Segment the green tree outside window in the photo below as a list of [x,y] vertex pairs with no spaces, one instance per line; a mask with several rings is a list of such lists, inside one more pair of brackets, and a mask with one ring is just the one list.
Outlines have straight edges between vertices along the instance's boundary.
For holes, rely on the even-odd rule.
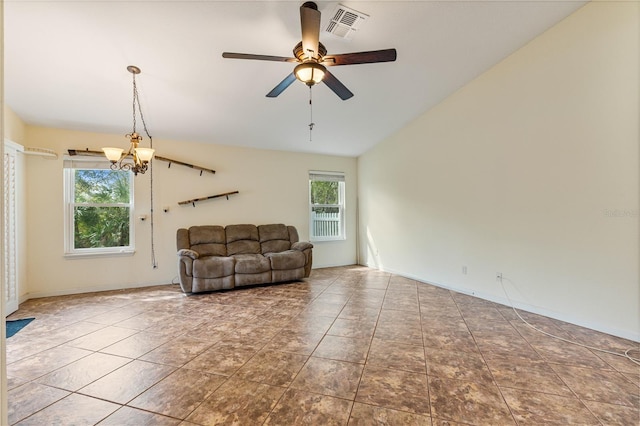
[[130,173],[125,171],[117,171],[98,169],[74,169],[74,249],[116,247],[125,247],[130,245]]

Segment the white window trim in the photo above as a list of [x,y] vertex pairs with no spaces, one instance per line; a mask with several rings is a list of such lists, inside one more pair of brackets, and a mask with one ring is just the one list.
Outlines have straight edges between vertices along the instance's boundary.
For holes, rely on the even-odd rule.
[[134,200],[133,176],[129,176],[130,182],[130,198],[128,204],[114,203],[96,204],[96,206],[129,206],[129,246],[121,247],[112,247],[90,248],[74,249],[74,218],[73,214],[76,204],[73,202],[74,198],[75,177],[73,171],[79,169],[110,169],[110,162],[92,157],[72,156],[64,156],[64,163],[64,257],[69,259],[80,258],[124,256],[132,256],[135,252]]
[[[313,171],[309,171],[309,187],[308,191],[309,215],[309,229],[310,241],[319,243],[328,242],[343,241],[347,239],[346,220],[346,178],[344,172]],[[330,236],[326,237],[320,236],[315,236],[313,233],[314,228],[312,212],[314,207],[336,207],[339,209],[340,231],[340,235],[336,237]],[[311,182],[314,180],[329,181],[337,181],[340,183],[339,188],[339,204],[317,205],[311,204]]]

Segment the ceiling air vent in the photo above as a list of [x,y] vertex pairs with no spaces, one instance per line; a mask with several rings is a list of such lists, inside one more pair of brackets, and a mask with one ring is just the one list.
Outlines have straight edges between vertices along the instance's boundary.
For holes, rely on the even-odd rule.
[[356,32],[360,29],[362,25],[369,16],[365,14],[349,8],[343,5],[339,4],[336,8],[325,31],[341,38],[351,39]]

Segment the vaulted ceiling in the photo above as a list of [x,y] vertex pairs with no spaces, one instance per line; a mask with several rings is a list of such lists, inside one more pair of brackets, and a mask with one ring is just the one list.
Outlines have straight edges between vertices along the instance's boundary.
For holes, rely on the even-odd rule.
[[[143,72],[136,78],[145,119],[154,138],[350,156],[358,156],[435,105],[583,5],[581,1],[370,1],[316,2],[322,14],[320,40],[331,54],[397,48],[396,62],[331,67],[331,72],[356,95],[344,102],[323,84],[312,87],[313,117],[309,103],[310,89],[298,80],[275,99],[264,96],[293,70],[295,64],[221,58],[224,51],[292,57],[292,49],[301,39],[299,1],[207,1],[169,0],[97,1],[13,0],[4,2],[5,101],[27,124],[79,130],[124,134],[131,130],[132,79],[125,67],[136,64]],[[349,41],[324,31],[338,3],[370,16]],[[309,122],[315,122],[310,141]]]

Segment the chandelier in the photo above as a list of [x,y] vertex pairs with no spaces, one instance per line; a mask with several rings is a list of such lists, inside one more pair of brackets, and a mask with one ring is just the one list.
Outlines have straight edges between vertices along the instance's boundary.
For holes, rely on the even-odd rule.
[[[144,119],[140,105],[136,83],[136,75],[141,73],[140,68],[131,65],[126,68],[133,75],[133,128],[131,133],[124,136],[131,141],[127,152],[125,154],[124,149],[112,147],[108,147],[102,148],[107,158],[111,163],[111,169],[116,170],[131,171],[136,175],[139,173],[144,174],[147,170],[150,162],[154,154],[154,149],[152,149],[152,138],[149,134]],[[136,108],[140,116],[146,136],[150,139],[150,148],[146,148],[138,147],[143,138],[136,132]],[[125,161],[130,155],[133,161]]]

